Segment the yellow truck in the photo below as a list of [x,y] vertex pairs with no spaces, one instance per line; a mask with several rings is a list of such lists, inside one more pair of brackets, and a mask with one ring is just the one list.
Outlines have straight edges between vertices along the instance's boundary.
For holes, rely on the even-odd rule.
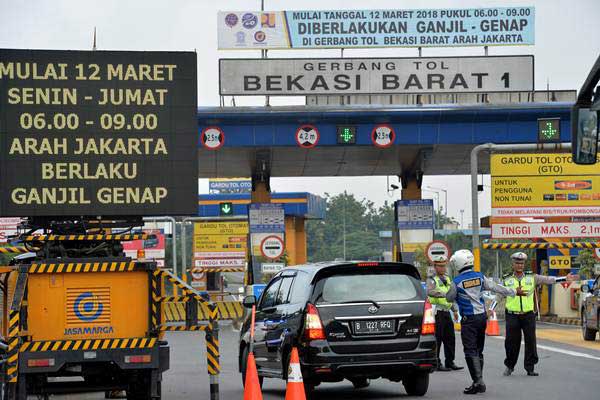
[[46,398],[52,394],[100,391],[104,392],[125,391],[128,399],[161,399],[161,374],[169,368],[169,347],[161,338],[161,319],[162,279],[155,262],[135,261],[124,257],[74,258],[40,258],[38,254],[27,253],[14,259],[11,265],[0,270],[0,287],[3,291],[2,330],[4,342],[0,342],[0,350],[5,349],[6,353],[3,363],[5,385],[3,398],[25,400],[29,394]]

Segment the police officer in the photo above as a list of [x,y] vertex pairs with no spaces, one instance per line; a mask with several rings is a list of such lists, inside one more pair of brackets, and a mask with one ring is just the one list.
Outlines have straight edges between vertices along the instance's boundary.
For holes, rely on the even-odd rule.
[[[435,332],[437,345],[438,371],[447,371],[464,369],[462,366],[458,366],[454,363],[455,357],[455,342],[454,323],[451,314],[452,311],[456,320],[458,320],[458,307],[453,303],[446,300],[445,297],[429,297],[430,303],[434,306],[435,312]],[[446,274],[446,266],[448,261],[446,255],[435,255],[432,259],[435,273],[432,277],[427,279],[427,292],[436,290],[445,295],[451,287],[451,280]],[[441,363],[440,354],[442,342],[444,346],[445,365]]]
[[507,298],[506,303],[506,332],[505,347],[506,355],[504,376],[510,376],[514,370],[520,352],[521,342],[521,332],[523,333],[525,348],[524,366],[528,376],[538,376],[539,374],[533,370],[538,361],[536,342],[536,320],[534,295],[536,286],[544,284],[552,284],[563,281],[572,281],[578,279],[576,275],[570,274],[566,277],[559,278],[534,274],[529,271],[524,271],[527,255],[522,252],[517,252],[511,255],[513,272],[504,276],[503,281],[504,286],[514,289],[521,288],[526,292],[527,296]]
[[[484,360],[483,355],[487,317],[482,292],[488,290],[506,296],[520,296],[524,293],[521,288],[515,289],[507,288],[496,283],[479,272],[473,271],[474,257],[471,251],[464,249],[454,253],[450,260],[450,266],[459,272],[445,296],[446,300],[452,302],[456,301],[462,316],[461,325],[461,337],[467,364],[473,383],[464,390],[464,394],[472,394],[483,393],[487,390],[482,377]],[[429,296],[440,297],[441,293],[437,291],[432,291]]]

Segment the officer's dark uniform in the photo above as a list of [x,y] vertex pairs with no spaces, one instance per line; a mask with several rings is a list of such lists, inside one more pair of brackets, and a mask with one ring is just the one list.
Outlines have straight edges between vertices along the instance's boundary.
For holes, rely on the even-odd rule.
[[[452,369],[461,369],[464,367],[459,367],[454,363],[455,357],[455,342],[454,323],[452,319],[451,312],[457,310],[456,305],[443,298],[430,296],[429,301],[435,308],[435,331],[437,346],[438,369],[445,371]],[[435,290],[445,295],[451,287],[451,279],[447,276],[439,276],[437,274],[427,280],[427,285],[428,291]],[[445,364],[445,368],[443,368],[440,358],[440,351],[443,343],[444,348]]]
[[[464,394],[470,394],[482,393],[487,390],[482,378],[483,370],[483,352],[485,341],[485,334],[487,318],[482,291],[487,290],[506,296],[516,296],[515,290],[499,285],[479,272],[473,271],[472,254],[468,252],[468,260],[472,264],[463,266],[459,271],[459,275],[454,278],[452,286],[446,295],[447,301],[456,301],[462,316],[461,325],[461,337],[466,360],[473,383],[470,387],[466,388]],[[461,250],[454,255],[460,252],[467,252],[466,250]]]
[[508,274],[503,277],[504,286],[517,290],[517,286],[522,288],[529,294],[526,296],[507,298],[506,303],[506,335],[505,344],[506,358],[504,363],[507,368],[503,375],[509,376],[512,373],[519,357],[521,342],[522,331],[525,344],[525,349],[524,366],[529,375],[538,375],[534,371],[534,366],[538,363],[538,359],[536,343],[536,319],[534,294],[536,286],[542,284],[552,284],[563,279],[553,277],[534,274],[530,272],[524,272],[522,275],[518,276],[513,273]]

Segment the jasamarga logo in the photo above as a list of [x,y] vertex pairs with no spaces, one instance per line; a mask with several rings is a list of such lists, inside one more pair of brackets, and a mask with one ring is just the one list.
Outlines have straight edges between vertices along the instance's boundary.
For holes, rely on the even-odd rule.
[[87,326],[84,327],[65,328],[64,335],[92,335],[107,334],[111,334],[115,332],[112,326]]

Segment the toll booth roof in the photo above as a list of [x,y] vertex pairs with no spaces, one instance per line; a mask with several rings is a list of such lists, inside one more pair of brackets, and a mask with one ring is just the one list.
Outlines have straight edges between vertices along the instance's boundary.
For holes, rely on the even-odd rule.
[[[210,127],[217,127],[223,134],[223,145],[215,150],[205,148],[199,139],[198,145],[199,173],[200,178],[249,176],[259,153],[270,162],[270,176],[292,177],[297,176],[349,176],[398,175],[416,165],[427,174],[469,174],[469,153],[475,145],[486,143],[538,143],[538,118],[560,118],[560,141],[570,142],[570,109],[573,103],[560,102],[514,103],[498,105],[477,104],[457,105],[385,106],[381,105],[355,106],[218,107],[198,108],[199,133]],[[393,145],[388,148],[375,147],[372,136],[375,127],[382,124],[390,125],[396,134]],[[305,123],[313,126],[319,131],[319,140],[313,148],[302,148],[296,139],[296,133]],[[339,144],[337,129],[352,126],[356,133],[355,144]],[[479,171],[485,173],[489,171],[488,161],[483,159]]]

